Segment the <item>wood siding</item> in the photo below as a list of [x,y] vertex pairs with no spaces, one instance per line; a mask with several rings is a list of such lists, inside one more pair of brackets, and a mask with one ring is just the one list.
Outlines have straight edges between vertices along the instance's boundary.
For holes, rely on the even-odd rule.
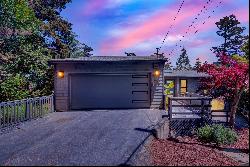
[[[83,73],[120,73],[150,73],[151,75],[150,81],[151,87],[151,103],[150,108],[162,108],[163,100],[163,64],[158,63],[154,64],[149,62],[125,63],[121,62],[109,62],[101,63],[95,62],[97,63],[86,63],[76,64],[72,63],[58,64],[56,65],[54,74],[55,80],[54,84],[55,92],[55,107],[57,111],[70,111],[69,100],[70,87],[69,76],[70,74]],[[161,73],[160,77],[154,77],[153,73],[155,69],[160,69]],[[57,71],[64,71],[64,78],[57,78]]]

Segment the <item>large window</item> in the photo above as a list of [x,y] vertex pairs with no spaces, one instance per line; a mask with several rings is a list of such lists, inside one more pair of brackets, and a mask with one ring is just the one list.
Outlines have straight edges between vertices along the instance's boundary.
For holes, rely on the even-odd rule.
[[183,79],[181,79],[180,82],[180,91],[181,95],[185,94],[187,91],[187,80]]

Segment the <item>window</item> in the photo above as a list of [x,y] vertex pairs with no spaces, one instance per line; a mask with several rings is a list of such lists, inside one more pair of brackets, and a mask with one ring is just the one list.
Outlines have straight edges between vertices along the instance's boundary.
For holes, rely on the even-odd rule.
[[182,79],[180,80],[180,84],[181,88],[180,86],[180,92],[181,94],[185,94],[187,91],[187,80]]
[[175,84],[174,86],[174,80],[166,80],[165,82],[166,84],[164,86],[165,90],[164,88],[164,94],[170,96],[174,96],[174,88]]

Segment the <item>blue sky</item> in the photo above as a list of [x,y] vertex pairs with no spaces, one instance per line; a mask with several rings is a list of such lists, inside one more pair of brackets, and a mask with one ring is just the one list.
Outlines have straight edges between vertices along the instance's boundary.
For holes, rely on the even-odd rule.
[[[72,0],[62,12],[62,16],[73,24],[73,31],[77,34],[80,41],[92,47],[94,50],[93,54],[100,56],[125,56],[124,52],[134,52],[139,56],[148,56],[155,52],[155,47],[160,47],[165,34],[169,33],[161,50],[174,64],[180,53],[181,47],[185,47],[192,64],[198,56],[202,61],[212,62],[216,60],[215,56],[210,50],[212,46],[216,46],[222,43],[223,39],[216,34],[217,29],[215,22],[225,16],[232,14],[236,15],[238,19],[247,29],[244,34],[248,34],[249,24],[249,0],[184,0],[183,5],[177,16],[176,14],[183,0]],[[193,26],[189,28],[192,23]]]

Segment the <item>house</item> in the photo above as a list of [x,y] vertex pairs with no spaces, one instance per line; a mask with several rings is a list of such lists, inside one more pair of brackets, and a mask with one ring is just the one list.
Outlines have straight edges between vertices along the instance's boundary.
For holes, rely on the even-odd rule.
[[202,78],[210,76],[204,73],[200,73],[195,70],[166,70],[165,68],[164,73],[164,83],[167,85],[171,83],[174,85],[172,86],[174,87],[170,88],[170,96],[181,96],[187,93],[197,93],[197,90],[199,86],[199,80]]
[[[169,89],[167,96],[172,96],[176,97],[181,96],[187,96],[193,94],[193,96],[197,96],[199,94],[198,89],[200,83],[199,83],[201,78],[209,77],[209,75],[204,73],[200,73],[195,70],[166,70],[165,68],[164,73],[164,84],[167,86],[171,84],[167,89]],[[213,120],[223,122],[228,122],[229,116],[228,111],[229,113],[229,103],[226,103],[223,98],[216,98],[211,100],[211,107],[213,118]]]
[[58,111],[84,110],[91,109],[89,110],[98,109],[115,109],[150,108],[163,108],[163,70],[166,59],[154,56],[91,56],[93,57],[88,57],[60,59],[53,59],[48,63],[54,66],[54,77],[55,109]]

